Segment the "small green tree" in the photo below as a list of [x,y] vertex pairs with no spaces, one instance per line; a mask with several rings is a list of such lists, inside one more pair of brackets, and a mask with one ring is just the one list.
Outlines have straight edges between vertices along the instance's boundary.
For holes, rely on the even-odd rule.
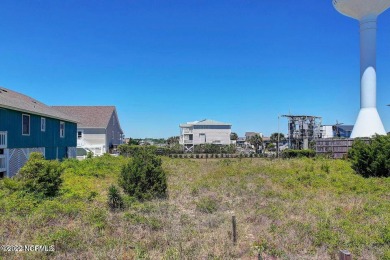
[[237,133],[233,132],[230,134],[230,140],[237,140],[238,138],[238,137]]
[[256,154],[258,152],[259,148],[262,144],[263,142],[262,137],[258,134],[254,134],[256,135],[251,136],[249,139],[250,144],[254,146],[256,150]]
[[108,204],[111,210],[113,210],[122,209],[124,204],[123,201],[123,199],[118,188],[114,185],[111,185],[108,190]]
[[275,150],[274,147],[275,149],[275,145],[272,143],[268,143],[266,147],[268,150]]
[[129,138],[128,145],[139,145],[140,139],[137,139]]
[[156,198],[162,198],[166,197],[167,187],[166,175],[161,166],[161,159],[147,150],[141,150],[140,152],[135,154],[132,161],[122,168],[119,180],[119,184],[126,193],[141,200]]
[[390,177],[390,136],[387,135],[385,136],[376,135],[374,138],[367,142],[358,139],[354,141],[352,148],[348,151],[348,157],[352,164],[352,168],[359,174],[365,177]]
[[179,144],[180,136],[171,136],[173,137],[169,137],[166,142],[168,142],[166,143],[170,146],[177,144]]
[[[278,133],[276,132],[277,133],[272,133],[270,136],[270,141],[273,143],[277,143],[278,141]],[[282,142],[286,140],[286,139],[283,133],[279,133],[279,142]]]
[[51,197],[57,195],[57,194],[62,183],[61,175],[63,171],[59,162],[55,161],[46,161],[41,153],[37,153],[33,152],[35,153],[31,153],[29,159],[24,166],[20,169],[18,179],[21,183],[22,189],[30,193],[34,193],[40,197]]

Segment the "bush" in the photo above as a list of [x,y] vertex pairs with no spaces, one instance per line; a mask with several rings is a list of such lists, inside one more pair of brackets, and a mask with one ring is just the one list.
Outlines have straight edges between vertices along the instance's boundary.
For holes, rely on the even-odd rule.
[[120,192],[116,186],[115,185],[111,185],[108,190],[108,204],[110,209],[113,210],[122,209],[124,205],[122,196],[121,196]]
[[93,153],[90,151],[89,150],[86,156],[86,158],[90,159],[93,158]]
[[156,155],[163,155],[168,156],[171,154],[177,154],[182,153],[183,148],[181,147],[177,148],[169,148],[152,146],[148,146],[132,145],[123,144],[118,146],[118,150],[120,154],[124,156],[131,157],[136,156],[134,155],[143,151],[147,151]]
[[119,179],[119,184],[128,195],[133,196],[140,200],[166,197],[167,185],[166,175],[161,166],[161,159],[155,155],[145,150],[143,150],[135,155],[132,161],[123,167]]
[[282,152],[282,157],[285,158],[294,158],[299,157],[297,158],[304,157],[309,157],[307,158],[315,157],[316,153],[314,150],[307,149],[303,150],[299,150],[287,149]]
[[353,169],[359,174],[365,177],[390,177],[390,136],[384,136],[376,135],[374,138],[367,142],[360,139],[356,139],[348,153],[348,156],[351,161]]
[[21,184],[21,189],[34,194],[39,196],[37,197],[51,197],[56,196],[58,192],[62,183],[61,175],[63,171],[61,167],[59,162],[55,161],[46,161],[42,154],[34,152],[30,154],[29,160],[26,163],[20,170],[18,177],[17,177]]

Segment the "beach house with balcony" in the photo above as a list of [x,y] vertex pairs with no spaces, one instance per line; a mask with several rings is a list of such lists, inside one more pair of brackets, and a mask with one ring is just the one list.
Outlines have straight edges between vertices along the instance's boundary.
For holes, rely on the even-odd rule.
[[205,120],[183,123],[185,124],[180,124],[180,139],[179,143],[184,146],[184,152],[193,152],[195,145],[205,144],[230,145],[231,143],[230,137],[231,131],[231,124],[208,119],[203,119]]

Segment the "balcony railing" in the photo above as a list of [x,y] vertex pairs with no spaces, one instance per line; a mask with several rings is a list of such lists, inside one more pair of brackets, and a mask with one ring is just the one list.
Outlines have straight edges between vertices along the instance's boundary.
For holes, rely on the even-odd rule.
[[7,148],[7,132],[2,131],[1,133],[0,131],[0,148]]
[[184,140],[184,144],[192,144],[193,142],[193,140]]
[[192,134],[193,132],[193,130],[187,129],[183,129],[183,133],[186,134]]

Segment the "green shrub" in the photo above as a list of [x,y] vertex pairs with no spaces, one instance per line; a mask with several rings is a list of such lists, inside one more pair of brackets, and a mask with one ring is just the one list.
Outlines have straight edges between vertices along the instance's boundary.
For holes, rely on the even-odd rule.
[[21,184],[21,189],[34,194],[40,197],[51,197],[56,196],[58,192],[62,183],[61,175],[63,171],[59,162],[55,161],[46,161],[41,153],[31,153],[29,159],[26,163],[20,170],[18,177],[17,177]]
[[108,190],[108,204],[110,209],[113,210],[122,209],[124,204],[123,201],[123,199],[118,189],[115,185],[111,185]]
[[122,168],[119,180],[120,185],[128,195],[133,196],[140,200],[144,199],[161,198],[166,197],[167,187],[167,182],[165,173],[162,168],[161,163],[161,159],[155,155],[145,150],[134,156],[133,160]]
[[374,138],[367,142],[359,139],[355,140],[351,148],[348,153],[348,156],[352,164],[352,168],[359,174],[365,177],[390,177],[390,136],[384,136],[376,135]]
[[86,158],[90,159],[93,158],[93,153],[90,151],[89,150],[86,156]]
[[118,146],[118,150],[121,155],[128,156],[132,157],[141,152],[146,151],[156,155],[167,155],[171,152],[166,149],[159,147],[153,146],[149,146],[131,145],[123,144]]
[[315,157],[316,153],[314,150],[307,149],[303,150],[299,150],[287,149],[282,152],[282,157],[285,158],[307,157],[310,158]]

